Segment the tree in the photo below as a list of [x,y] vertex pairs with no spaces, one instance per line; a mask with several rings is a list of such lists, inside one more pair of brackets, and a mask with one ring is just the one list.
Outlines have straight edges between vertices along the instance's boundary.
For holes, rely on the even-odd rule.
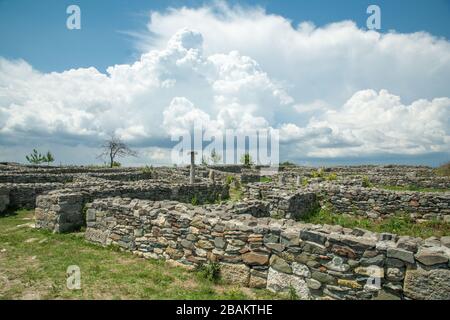
[[29,155],[26,156],[27,161],[31,163],[32,164],[38,165],[43,162],[45,161],[45,157],[35,149],[33,149],[33,152]]
[[110,168],[113,168],[118,162],[115,161],[116,158],[120,158],[130,156],[137,157],[137,152],[129,148],[128,145],[123,142],[119,138],[114,135],[110,135],[109,139],[105,141],[101,147],[103,151],[97,158],[108,157],[109,161]]
[[213,162],[213,164],[217,164],[221,161],[221,157],[220,154],[216,152],[215,148],[214,147],[211,151],[211,153],[210,157]]
[[245,166],[250,166],[253,162],[251,157],[249,153],[248,152],[244,154],[243,154],[240,160],[244,165]]
[[55,161],[55,160],[51,152],[49,150],[44,158],[44,162],[48,163],[46,164],[49,165],[50,165],[50,163]]

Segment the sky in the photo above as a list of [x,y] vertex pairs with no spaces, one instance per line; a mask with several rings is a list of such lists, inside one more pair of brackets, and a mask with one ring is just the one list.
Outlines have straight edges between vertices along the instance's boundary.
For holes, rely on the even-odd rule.
[[[25,155],[35,148],[43,151],[52,150],[59,164],[97,164],[98,147],[109,133],[114,133],[139,151],[139,157],[120,160],[126,165],[170,164],[171,136],[188,130],[195,119],[202,119],[210,130],[272,128],[280,131],[280,159],[308,165],[325,165],[375,163],[398,163],[438,165],[450,160],[450,0],[420,1],[393,0],[387,1],[268,1],[149,1],[97,0],[75,1],[49,0],[0,0],[0,161],[25,162]],[[68,30],[66,8],[73,3],[81,8],[81,30]],[[381,8],[381,30],[368,30],[366,9],[372,3]]]

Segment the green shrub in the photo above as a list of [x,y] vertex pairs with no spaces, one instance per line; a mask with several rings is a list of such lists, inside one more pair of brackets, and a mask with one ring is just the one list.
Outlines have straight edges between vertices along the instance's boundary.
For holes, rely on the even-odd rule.
[[368,188],[372,187],[372,185],[368,177],[367,176],[363,176],[362,181],[362,186],[366,188]]
[[243,154],[240,160],[241,163],[245,166],[250,166],[254,163],[253,162],[251,155],[248,153],[244,153],[246,154]]
[[216,262],[210,261],[206,263],[197,265],[196,270],[201,277],[213,282],[218,282],[220,278],[220,264]]
[[117,168],[121,167],[121,163],[119,162],[113,161],[112,166],[112,168]]
[[150,167],[146,165],[142,170],[142,173],[145,174],[152,174],[154,170],[153,171],[153,166],[150,166]]
[[288,292],[289,300],[299,300],[299,297],[297,293],[296,292],[295,288],[291,285],[289,285],[289,290]]
[[309,180],[307,178],[303,178],[302,181],[302,185],[306,187],[309,183]]
[[231,184],[235,179],[235,177],[231,175],[227,175],[229,176],[226,176],[226,183],[227,185],[231,185]]
[[337,180],[337,176],[336,173],[330,173],[330,174],[326,176],[326,180],[329,181],[333,181]]
[[194,195],[191,200],[191,204],[194,205],[194,206],[199,204],[199,202],[196,196]]
[[320,168],[320,169],[312,171],[311,176],[314,178],[323,178],[324,176],[324,172],[322,168]]

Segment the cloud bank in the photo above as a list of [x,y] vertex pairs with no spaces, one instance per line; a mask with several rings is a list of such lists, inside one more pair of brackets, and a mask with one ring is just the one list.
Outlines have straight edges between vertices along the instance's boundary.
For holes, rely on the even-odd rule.
[[[349,157],[416,156],[450,152],[450,43],[426,33],[400,34],[393,32],[384,34],[358,29],[352,21],[340,22],[318,28],[308,21],[295,26],[283,17],[269,14],[258,8],[230,7],[222,3],[195,9],[181,8],[151,13],[148,29],[151,41],[140,40],[139,47],[144,50],[139,60],[131,64],[113,65],[103,74],[93,67],[68,70],[64,72],[40,73],[25,61],[0,58],[0,146],[5,150],[45,145],[54,148],[61,146],[63,162],[71,162],[69,147],[92,151],[111,131],[142,151],[140,162],[168,162],[170,134],[181,134],[190,128],[194,120],[201,120],[214,130],[233,129],[278,128],[283,146],[281,160],[342,158]],[[22,160],[23,154],[8,151],[0,154],[0,160]],[[88,162],[95,158],[87,156]]]

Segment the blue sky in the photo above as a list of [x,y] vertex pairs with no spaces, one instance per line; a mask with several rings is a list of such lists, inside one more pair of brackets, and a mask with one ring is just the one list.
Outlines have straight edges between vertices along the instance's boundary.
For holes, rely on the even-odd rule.
[[[66,164],[97,164],[98,145],[112,132],[139,151],[139,157],[121,160],[128,165],[171,164],[171,137],[189,132],[195,120],[203,121],[207,130],[218,133],[226,130],[275,129],[280,131],[280,159],[311,165],[373,163],[405,163],[439,165],[450,158],[450,0],[414,1],[399,0],[379,1],[351,0],[281,1],[210,1],[40,0],[0,0],[0,161],[23,161],[32,148],[53,151],[57,161]],[[371,31],[366,28],[367,8],[371,3],[381,7],[381,31]],[[81,9],[81,30],[68,30],[66,7],[76,3]]]
[[[10,59],[22,58],[29,62],[37,69],[43,71],[62,71],[70,68],[96,66],[100,71],[111,65],[130,62],[136,59],[137,53],[133,45],[133,39],[124,32],[144,31],[150,11],[163,11],[170,7],[199,7],[209,1],[189,1],[135,0],[131,1],[119,0],[87,0],[81,1],[69,0],[0,0],[0,55]],[[302,1],[272,0],[248,0],[244,1],[229,1],[229,3],[245,6],[261,6],[271,13],[281,15],[291,20],[294,25],[302,21],[311,21],[318,26],[347,19],[355,21],[359,27],[366,28],[366,8],[371,4],[378,4],[382,11],[382,33],[391,30],[408,33],[419,31],[426,31],[436,36],[450,38],[450,0],[392,0],[382,1],[350,0],[342,1],[328,0]],[[76,4],[80,6],[82,14],[82,30],[70,31],[64,26],[67,18],[66,9],[69,4]]]

